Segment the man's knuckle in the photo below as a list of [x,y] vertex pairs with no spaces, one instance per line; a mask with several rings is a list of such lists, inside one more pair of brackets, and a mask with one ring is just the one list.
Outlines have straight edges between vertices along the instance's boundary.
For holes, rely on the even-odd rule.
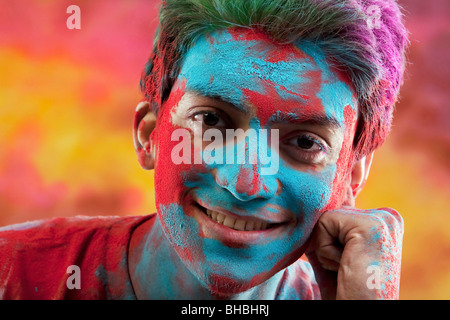
[[385,217],[386,222],[390,225],[394,225],[402,228],[404,224],[404,221],[401,215],[395,210],[391,208],[381,208],[380,210],[386,218]]

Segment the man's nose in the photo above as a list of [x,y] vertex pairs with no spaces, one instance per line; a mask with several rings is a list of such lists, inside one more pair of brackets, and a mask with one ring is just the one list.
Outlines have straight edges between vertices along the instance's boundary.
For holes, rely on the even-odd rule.
[[269,199],[277,193],[278,184],[275,175],[261,175],[261,167],[259,163],[249,164],[245,164],[231,164],[222,166],[217,169],[215,179],[219,185],[234,195],[234,197],[241,201],[249,201],[255,199]]

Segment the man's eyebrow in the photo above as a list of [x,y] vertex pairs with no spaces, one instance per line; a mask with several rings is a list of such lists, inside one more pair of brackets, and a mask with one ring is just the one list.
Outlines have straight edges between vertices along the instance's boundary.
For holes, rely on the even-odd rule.
[[193,91],[193,93],[204,98],[214,100],[215,103],[223,104],[236,110],[241,112],[248,113],[250,112],[248,108],[241,103],[241,101],[236,100],[229,96],[205,93],[206,92]]
[[338,129],[342,128],[342,124],[333,116],[323,114],[315,113],[286,112],[279,111],[272,115],[268,121],[268,122],[273,123],[278,123],[301,124],[308,124],[317,125],[325,127],[330,127],[334,129]]

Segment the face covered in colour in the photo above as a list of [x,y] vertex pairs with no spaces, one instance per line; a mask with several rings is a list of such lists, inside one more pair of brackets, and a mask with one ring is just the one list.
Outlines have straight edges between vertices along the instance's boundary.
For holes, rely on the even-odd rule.
[[[157,125],[151,136],[155,149],[155,182],[157,211],[165,235],[185,265],[210,290],[217,293],[237,293],[259,284],[296,260],[303,254],[314,225],[323,212],[341,206],[352,163],[352,148],[357,116],[357,100],[349,80],[343,73],[330,67],[330,63],[319,48],[309,43],[278,45],[260,32],[243,29],[227,29],[198,39],[185,56],[179,76],[168,99],[157,114]],[[272,155],[279,156],[279,163],[275,173],[263,175],[261,171],[265,165],[258,161],[251,163],[206,163],[204,151],[209,142],[194,143],[208,129],[217,129],[224,133],[228,129],[240,129],[247,130],[252,128],[259,134],[259,129],[278,130],[278,150],[268,148]],[[181,128],[188,130],[193,159],[198,156],[202,161],[174,164],[171,155],[180,140],[173,141],[172,133]],[[243,147],[248,150],[248,140],[236,142],[236,148]],[[235,141],[224,141],[224,145]]]

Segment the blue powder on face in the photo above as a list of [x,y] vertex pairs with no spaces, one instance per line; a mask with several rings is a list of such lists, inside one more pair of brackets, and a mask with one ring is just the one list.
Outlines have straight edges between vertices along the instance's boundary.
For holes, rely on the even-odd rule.
[[[309,80],[303,76],[306,72],[317,69],[309,59],[273,62],[268,62],[263,59],[264,51],[256,53],[254,49],[258,41],[235,41],[227,31],[213,33],[212,35],[217,40],[212,43],[205,37],[200,38],[185,56],[182,68],[179,75],[179,79],[187,79],[186,88],[210,96],[220,96],[237,107],[242,106],[244,101],[243,88],[265,95],[265,91],[260,80],[270,81],[279,95],[285,99],[294,98],[298,100],[298,96],[287,92],[287,90],[294,92],[298,91],[302,84],[306,84]],[[237,61],[232,66],[229,61]]]
[[178,230],[178,232],[172,232],[168,235],[171,243],[179,247],[184,247],[186,244],[186,238],[184,234],[183,229],[186,227],[184,222],[178,218],[184,215],[183,208],[178,204],[171,204],[167,206],[163,205],[159,205],[159,210],[162,217],[163,215],[165,224],[169,230]]

